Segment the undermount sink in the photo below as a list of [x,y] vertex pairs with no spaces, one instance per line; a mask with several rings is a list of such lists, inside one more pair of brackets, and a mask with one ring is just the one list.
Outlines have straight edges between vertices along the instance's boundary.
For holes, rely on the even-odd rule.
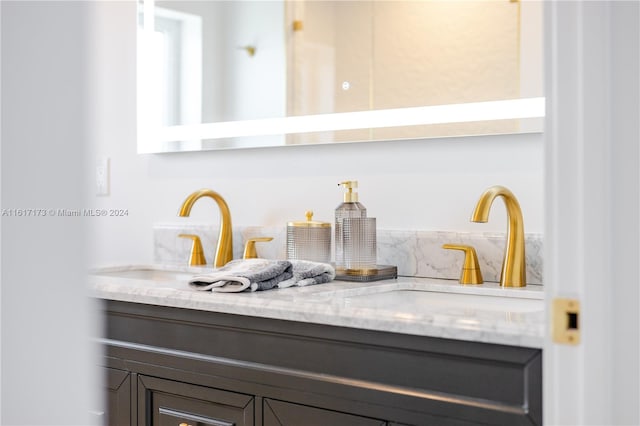
[[478,286],[468,286],[460,285],[457,280],[433,279],[426,278],[416,279],[407,278],[403,279],[383,281],[356,286],[334,286],[328,291],[316,291],[312,294],[305,295],[307,301],[329,304],[336,303],[354,308],[360,308],[412,310],[417,309],[421,311],[426,310],[455,308],[459,310],[514,312],[536,312],[544,310],[544,294],[542,286],[529,286],[521,288],[503,288],[498,283],[488,282]]
[[345,297],[344,301],[345,305],[356,308],[363,307],[374,309],[379,308],[383,309],[392,307],[404,310],[423,309],[427,307],[432,307],[443,310],[475,311],[524,312],[538,312],[544,309],[543,300],[535,298],[529,298],[494,296],[474,294],[448,293],[416,289],[397,289],[370,294],[364,294]]
[[91,275],[96,276],[149,281],[164,282],[179,281],[185,283],[196,274],[206,272],[212,268],[196,268],[164,267],[155,265],[153,266],[136,266],[122,267],[104,268],[90,272]]

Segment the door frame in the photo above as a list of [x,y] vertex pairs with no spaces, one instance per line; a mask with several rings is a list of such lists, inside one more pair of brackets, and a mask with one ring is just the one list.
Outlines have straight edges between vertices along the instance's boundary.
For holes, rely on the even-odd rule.
[[545,279],[548,331],[553,323],[551,305],[554,298],[572,298],[580,301],[579,326],[581,337],[579,345],[555,344],[548,332],[543,351],[544,423],[548,425],[639,424],[638,400],[639,318],[639,208],[639,104],[640,8],[638,2],[581,1],[550,1],[545,4],[545,88],[547,100],[545,126]]

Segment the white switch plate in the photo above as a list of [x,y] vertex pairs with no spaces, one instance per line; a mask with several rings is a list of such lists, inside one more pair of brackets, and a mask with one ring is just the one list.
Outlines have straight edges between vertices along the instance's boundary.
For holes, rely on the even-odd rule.
[[110,164],[109,158],[105,157],[98,160],[96,168],[96,194],[103,196],[109,195],[109,162]]

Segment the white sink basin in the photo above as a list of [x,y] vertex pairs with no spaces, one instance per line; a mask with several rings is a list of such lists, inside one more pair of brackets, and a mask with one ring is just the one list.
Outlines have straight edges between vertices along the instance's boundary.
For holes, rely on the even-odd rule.
[[527,298],[495,296],[472,294],[448,293],[411,289],[401,289],[371,294],[358,295],[344,298],[345,305],[356,308],[387,309],[391,307],[401,310],[418,310],[422,311],[427,310],[432,311],[433,309],[450,311],[454,309],[458,311],[481,311],[514,312],[522,313],[527,312],[538,312],[544,309],[543,300]]
[[117,271],[107,272],[101,272],[93,275],[97,275],[111,277],[135,279],[143,280],[164,281],[174,281],[178,280],[182,281],[186,281],[193,276],[193,274],[179,271],[145,269],[144,269],[138,269],[134,270]]
[[186,284],[190,278],[197,274],[210,271],[212,267],[188,267],[152,265],[153,266],[139,266],[111,267],[103,268],[91,271],[89,275],[104,277],[161,282],[167,282],[178,281]]

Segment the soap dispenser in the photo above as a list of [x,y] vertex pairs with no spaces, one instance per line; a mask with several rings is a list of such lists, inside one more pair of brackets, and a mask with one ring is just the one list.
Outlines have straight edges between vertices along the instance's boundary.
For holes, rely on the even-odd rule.
[[357,181],[345,181],[338,184],[338,186],[342,186],[345,190],[343,201],[335,210],[335,262],[336,268],[348,268],[348,255],[345,251],[345,235],[344,220],[352,218],[367,218],[367,212],[365,206],[358,201],[358,193],[353,190],[358,188]]

